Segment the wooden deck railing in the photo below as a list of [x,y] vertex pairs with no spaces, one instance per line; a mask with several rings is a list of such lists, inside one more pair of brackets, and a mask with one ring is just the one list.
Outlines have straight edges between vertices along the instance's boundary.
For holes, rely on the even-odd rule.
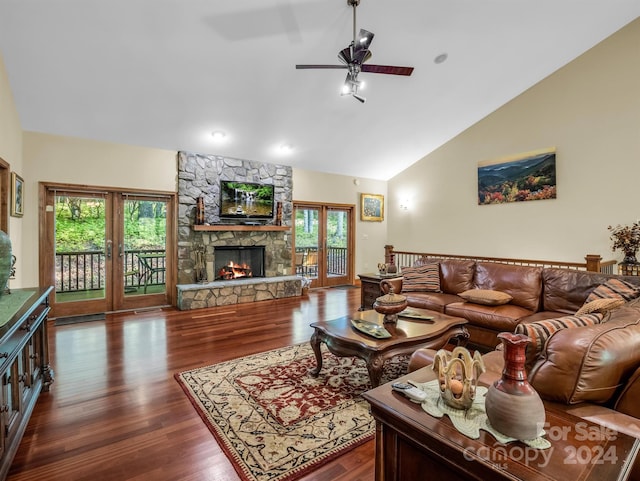
[[490,262],[503,263],[515,265],[549,267],[575,269],[610,274],[614,273],[615,260],[603,261],[600,255],[589,254],[585,256],[585,263],[574,262],[535,260],[491,257],[483,256],[474,256],[428,253],[401,251],[395,250],[393,245],[385,245],[385,263],[394,265],[400,268],[407,266],[413,266],[418,259],[452,259],[471,260],[483,262]]
[[[98,290],[105,288],[105,267],[106,263],[104,251],[100,250],[93,251],[56,252],[56,279],[55,283],[56,293]],[[124,255],[124,272],[138,272],[139,267],[138,254],[151,254],[165,251],[157,249],[140,249],[136,250],[125,250]],[[164,270],[157,269],[148,280],[147,285],[161,285],[166,283]],[[125,288],[139,286],[136,276],[125,276]],[[161,258],[153,261],[159,266],[164,267],[165,259]]]

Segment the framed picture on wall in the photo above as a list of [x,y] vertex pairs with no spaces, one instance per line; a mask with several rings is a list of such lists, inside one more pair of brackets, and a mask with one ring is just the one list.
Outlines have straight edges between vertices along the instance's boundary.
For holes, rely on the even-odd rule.
[[483,205],[549,199],[556,199],[556,148],[546,148],[535,151],[514,155],[492,160],[478,162],[478,204]]
[[24,212],[24,179],[13,171],[11,174],[11,215],[15,217],[22,217]]
[[361,196],[361,221],[375,221],[379,222],[384,220],[384,196],[376,194],[363,194]]

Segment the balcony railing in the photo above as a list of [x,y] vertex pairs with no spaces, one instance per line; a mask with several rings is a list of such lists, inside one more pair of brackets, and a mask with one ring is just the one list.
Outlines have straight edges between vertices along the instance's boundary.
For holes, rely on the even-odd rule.
[[[106,263],[105,251],[56,252],[56,272],[55,287],[57,293],[98,290],[105,289],[105,267]],[[138,287],[138,274],[140,270],[138,254],[159,254],[165,251],[160,249],[141,249],[139,250],[128,250],[124,252],[124,273],[129,275],[124,275],[125,288]],[[154,269],[147,280],[146,285],[162,285],[166,282],[164,269]],[[156,267],[165,267],[165,257],[159,257],[152,259]]]
[[[313,277],[317,276],[318,247],[296,247],[296,257],[302,259],[296,266],[296,273]],[[327,247],[327,276],[347,276],[347,248],[339,247]]]

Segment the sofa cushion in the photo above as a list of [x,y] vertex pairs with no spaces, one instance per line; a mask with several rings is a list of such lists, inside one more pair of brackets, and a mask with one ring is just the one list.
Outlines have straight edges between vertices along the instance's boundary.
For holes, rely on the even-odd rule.
[[[580,309],[591,292],[597,287],[614,276],[610,275],[578,270],[561,268],[545,268],[543,271],[543,279],[542,310],[561,312],[565,314],[573,314]],[[640,285],[640,276],[637,280],[633,279]]]
[[468,302],[485,305],[501,305],[509,303],[512,300],[512,296],[506,293],[499,291],[476,289],[471,289],[458,294],[458,295]]
[[604,313],[622,306],[626,302],[622,299],[610,298],[605,298],[601,299],[597,299],[586,303],[576,312],[575,316],[580,316],[584,314],[593,313]]
[[473,282],[475,271],[475,261],[469,260],[447,259],[440,259],[441,287],[443,292],[451,294],[457,294],[474,287]]
[[403,292],[421,291],[434,292],[440,292],[440,277],[439,264],[435,263],[428,263],[412,267],[403,267],[401,273],[403,278],[402,287]]
[[540,320],[532,322],[523,322],[517,325],[514,331],[517,334],[523,334],[531,338],[531,343],[527,346],[526,353],[527,362],[526,360],[527,369],[531,368],[537,359],[545,344],[552,334],[562,329],[576,327],[581,327],[598,324],[602,321],[603,315],[598,313],[580,315],[564,316],[559,318]]
[[501,291],[511,295],[513,298],[510,304],[522,307],[533,312],[537,311],[541,303],[540,300],[542,289],[542,268],[527,266],[522,266],[488,262],[478,262],[476,265],[476,271],[474,280],[475,288]]
[[409,306],[412,307],[426,309],[445,313],[445,307],[449,304],[458,302],[459,304],[463,299],[456,295],[452,294],[425,292],[403,292],[402,295],[406,297]]
[[563,329],[556,332],[548,339],[529,375],[529,380],[543,399],[571,404],[588,401],[603,404],[608,402],[624,384],[640,363],[640,306],[628,304],[605,314],[602,323],[590,326],[571,329]]
[[483,305],[467,302],[459,302],[446,305],[445,310],[446,314],[467,319],[471,324],[490,329],[496,332],[509,331],[513,331],[522,318],[531,315],[532,312],[522,307],[513,305],[511,303],[498,306],[491,306]]
[[588,296],[584,302],[587,303],[598,299],[611,298],[623,299],[623,300],[628,301],[632,300],[640,296],[640,287],[622,279],[612,278],[595,288]]

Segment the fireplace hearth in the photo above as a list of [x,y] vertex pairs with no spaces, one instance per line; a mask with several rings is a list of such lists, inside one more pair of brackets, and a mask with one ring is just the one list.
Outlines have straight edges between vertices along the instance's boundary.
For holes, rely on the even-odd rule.
[[214,270],[215,280],[228,280],[243,279],[255,277],[264,277],[265,253],[265,246],[219,246],[214,248]]

